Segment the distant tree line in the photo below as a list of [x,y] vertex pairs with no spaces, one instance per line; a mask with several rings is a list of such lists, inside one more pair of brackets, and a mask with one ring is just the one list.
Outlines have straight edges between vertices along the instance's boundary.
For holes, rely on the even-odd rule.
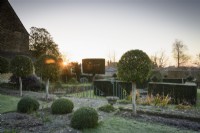
[[[175,41],[172,45],[172,54],[176,64],[177,69],[178,68],[189,65],[198,65],[196,66],[200,67],[200,53],[198,54],[197,55],[194,61],[191,61],[191,57],[190,56],[187,52],[188,48],[187,50],[187,45],[186,45],[180,40],[175,40]],[[154,54],[156,55],[151,56],[151,60],[154,68],[162,68],[166,67],[167,63],[169,59],[166,55],[164,51],[159,51],[161,52]]]

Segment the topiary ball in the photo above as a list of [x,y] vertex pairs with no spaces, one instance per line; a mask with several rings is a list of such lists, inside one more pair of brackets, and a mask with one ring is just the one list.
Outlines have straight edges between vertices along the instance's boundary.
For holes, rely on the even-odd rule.
[[38,101],[32,98],[28,97],[23,97],[18,103],[17,107],[17,111],[23,113],[30,113],[35,111],[39,109],[39,105],[40,105]]
[[97,127],[98,121],[98,114],[96,110],[90,107],[83,107],[81,108],[80,108],[74,112],[74,113],[71,120],[71,126],[76,129],[91,128],[95,127],[96,125]]
[[64,114],[71,113],[74,107],[74,105],[72,101],[67,99],[61,98],[59,99],[56,100],[56,102],[55,100],[51,106],[51,110],[53,114]]

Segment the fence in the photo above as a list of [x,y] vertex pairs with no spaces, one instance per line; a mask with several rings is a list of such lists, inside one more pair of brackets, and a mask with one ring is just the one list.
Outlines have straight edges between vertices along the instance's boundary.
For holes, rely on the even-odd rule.
[[102,96],[103,92],[101,90],[97,89],[96,90],[96,94],[98,95],[94,95],[94,90],[95,86],[91,85],[92,86],[79,86],[67,87],[66,90],[66,95],[69,96],[79,97],[88,98],[103,98]]
[[[102,83],[100,87],[99,84],[96,84],[88,86],[74,86],[66,87],[65,90],[66,90],[65,93],[67,96],[81,97],[88,98],[105,98],[107,96],[116,96],[122,99],[126,98],[130,93],[123,85],[122,82],[114,81],[116,82],[106,81],[106,84],[103,84]],[[105,83],[105,81],[103,82]]]

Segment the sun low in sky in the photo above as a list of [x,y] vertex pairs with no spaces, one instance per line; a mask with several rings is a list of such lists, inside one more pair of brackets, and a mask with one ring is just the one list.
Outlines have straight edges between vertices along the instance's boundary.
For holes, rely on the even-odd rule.
[[199,18],[200,10],[200,0],[9,0],[9,1],[29,33],[31,26],[42,28],[46,28],[50,33],[59,47],[60,51],[72,61],[76,61],[81,62],[81,59],[86,58],[104,58],[108,59],[109,54],[115,53],[116,59],[117,61],[122,55],[122,54],[131,49],[140,49],[147,53],[150,56],[160,51],[165,51],[166,55],[171,58],[172,56],[172,45],[176,39],[181,40],[188,48],[189,53],[194,56],[200,52],[200,16]]

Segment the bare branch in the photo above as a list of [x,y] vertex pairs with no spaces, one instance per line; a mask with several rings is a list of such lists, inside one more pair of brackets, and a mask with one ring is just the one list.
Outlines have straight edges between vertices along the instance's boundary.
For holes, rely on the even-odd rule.
[[173,51],[172,49],[173,56],[177,63],[177,64],[178,69],[181,65],[182,66],[187,63],[190,58],[189,55],[186,54],[187,46],[183,44],[183,42],[179,40],[175,40],[174,44],[173,45]]

